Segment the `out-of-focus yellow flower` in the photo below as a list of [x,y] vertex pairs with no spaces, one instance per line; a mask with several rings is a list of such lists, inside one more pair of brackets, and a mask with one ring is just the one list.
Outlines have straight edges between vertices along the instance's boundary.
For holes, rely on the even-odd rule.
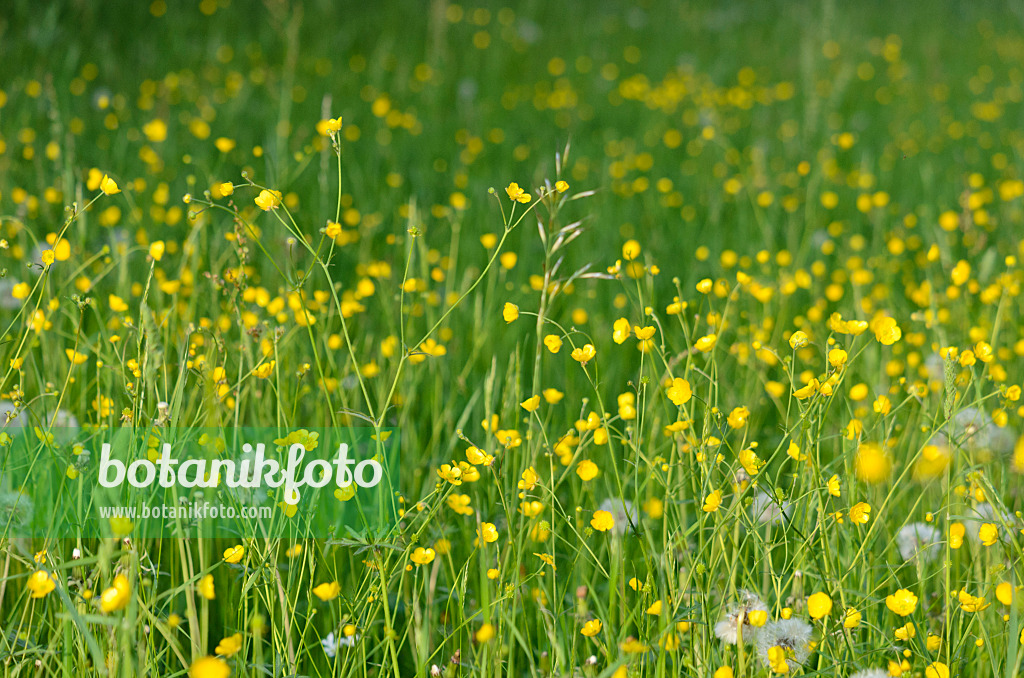
[[322,583],[312,589],[313,594],[322,601],[326,602],[332,600],[340,594],[341,587],[337,581],[331,581]]
[[602,629],[602,622],[596,619],[585,622],[581,630],[582,635],[589,637],[595,637]]
[[241,633],[236,633],[222,639],[215,649],[216,654],[226,657],[230,657],[236,654],[241,650],[243,638]]
[[155,261],[160,262],[165,252],[166,247],[164,241],[158,240],[150,244],[149,251],[149,256]]
[[492,543],[498,540],[498,534],[496,526],[492,523],[486,522],[482,522],[478,531],[478,536],[483,543]]
[[855,468],[858,479],[871,484],[878,484],[888,479],[893,465],[888,454],[878,443],[866,442],[858,446],[855,458]]
[[197,585],[197,591],[202,597],[208,600],[212,600],[216,598],[215,591],[214,578],[212,574],[208,574],[201,578]]
[[43,570],[38,570],[28,577],[26,585],[31,594],[30,597],[37,599],[45,597],[56,588],[56,582],[52,574]]
[[833,602],[829,595],[823,592],[817,592],[808,597],[807,603],[808,611],[812,619],[820,619],[828,615],[832,611]]
[[561,338],[553,334],[549,334],[544,337],[544,344],[549,351],[554,354],[558,353],[563,343]]
[[229,678],[231,670],[228,664],[221,659],[211,656],[207,656],[194,661],[189,670],[189,678]]
[[100,607],[102,611],[107,613],[124,609],[130,601],[131,593],[129,582],[127,577],[123,574],[118,574],[115,578],[112,586],[103,591],[100,597]]

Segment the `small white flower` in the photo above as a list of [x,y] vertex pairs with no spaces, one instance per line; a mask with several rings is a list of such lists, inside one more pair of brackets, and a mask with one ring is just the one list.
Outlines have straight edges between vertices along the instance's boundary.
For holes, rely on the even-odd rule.
[[332,659],[336,656],[338,645],[335,638],[335,634],[332,632],[320,641],[327,657]]

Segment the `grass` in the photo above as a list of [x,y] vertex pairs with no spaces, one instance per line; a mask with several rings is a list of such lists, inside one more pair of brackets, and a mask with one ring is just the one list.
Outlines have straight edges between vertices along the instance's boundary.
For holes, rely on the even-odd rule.
[[[303,428],[365,424],[398,429],[402,520],[383,537],[170,539],[0,535],[0,665],[5,675],[315,676],[504,675],[867,676],[1019,676],[1022,655],[1021,380],[1021,144],[1023,15],[998,3],[866,4],[528,3],[518,6],[398,2],[370,10],[325,2],[35,3],[13,0],[0,14],[0,332],[0,392],[11,426],[142,425]],[[0,505],[29,480],[0,473]],[[280,191],[281,203],[265,211],[255,202],[263,191]],[[513,181],[532,199],[510,200]],[[102,191],[104,173],[121,191]]]

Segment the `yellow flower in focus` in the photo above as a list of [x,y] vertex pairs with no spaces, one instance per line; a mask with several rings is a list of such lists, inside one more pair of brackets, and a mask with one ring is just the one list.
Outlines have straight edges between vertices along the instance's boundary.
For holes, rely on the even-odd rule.
[[232,182],[224,182],[219,184],[218,189],[221,195],[225,197],[233,195],[234,190],[234,186]]
[[506,323],[511,323],[519,317],[519,309],[517,305],[507,302],[504,305],[502,313],[504,319]]
[[558,180],[555,184],[555,190],[559,193],[563,193],[569,189],[569,185],[566,181],[562,180]]
[[335,599],[340,593],[340,584],[336,581],[322,583],[312,589],[313,594],[322,601],[326,602]]
[[325,127],[328,132],[337,132],[341,130],[343,125],[343,120],[340,116],[337,118],[332,118],[328,119]]
[[692,393],[689,382],[685,379],[677,377],[673,379],[672,384],[667,390],[667,394],[672,403],[678,407],[683,405],[691,399]]
[[750,413],[749,409],[743,406],[732,409],[727,418],[727,423],[731,429],[739,429],[746,426]]
[[841,493],[840,479],[839,479],[838,475],[833,475],[827,482],[827,487],[828,491],[831,496],[840,497]]
[[620,344],[624,343],[631,333],[631,325],[627,318],[618,318],[613,324],[613,331],[612,336],[613,340],[616,344]]
[[119,574],[115,578],[112,586],[103,591],[100,597],[100,607],[103,612],[107,613],[124,609],[130,601],[131,593],[128,578],[123,574]]
[[113,195],[122,192],[115,181],[104,173],[99,185],[100,190],[106,195]]
[[521,403],[521,407],[527,411],[531,413],[538,409],[540,402],[540,395],[534,395]]
[[752,626],[758,628],[763,627],[767,622],[768,616],[765,610],[754,609],[749,611],[747,614],[746,621]]
[[582,635],[589,637],[595,637],[602,629],[602,621],[594,619],[586,622],[583,626],[581,630]]
[[832,599],[825,592],[817,592],[809,596],[807,603],[808,611],[812,619],[820,619],[829,615],[832,609],[833,603]]
[[37,570],[27,579],[26,586],[30,592],[30,597],[34,599],[44,598],[56,588],[56,582],[53,575],[43,570]]
[[241,545],[236,545],[227,549],[223,553],[223,560],[228,563],[235,564],[241,561],[245,553],[245,548]]
[[846,363],[848,358],[847,352],[842,349],[836,348],[829,351],[828,356],[829,362],[835,370],[841,370]]
[[282,196],[281,192],[274,190],[263,189],[260,193],[254,200],[255,204],[262,210],[267,211],[278,208],[282,201]]
[[985,609],[990,606],[986,602],[984,597],[977,597],[970,594],[963,590],[958,593],[958,600],[960,604],[960,610],[971,613],[978,612]]
[[436,554],[435,550],[431,548],[417,547],[411,555],[410,558],[415,564],[422,566],[430,563],[434,561]]
[[792,334],[789,340],[790,347],[794,350],[807,346],[809,340],[808,336],[805,332],[798,330]]
[[851,522],[858,524],[866,524],[870,518],[871,506],[864,502],[859,502],[852,507],[851,508],[849,514]]
[[578,362],[584,365],[596,356],[596,348],[591,344],[586,344],[585,346],[576,348],[571,352],[571,357]]
[[562,339],[558,336],[553,334],[549,334],[544,337],[543,343],[552,354],[557,354],[562,346]]
[[243,638],[241,633],[235,633],[233,635],[223,638],[214,650],[216,654],[226,657],[230,657],[236,654],[241,650]]
[[707,513],[717,512],[722,503],[722,491],[718,489],[709,494],[704,500],[702,510]]
[[483,522],[478,530],[478,537],[485,543],[492,543],[498,540],[498,533],[496,527],[493,523]]
[[189,678],[229,678],[231,670],[227,663],[216,657],[210,656],[206,656],[194,661],[189,670]]
[[889,610],[902,617],[906,617],[913,613],[917,606],[918,598],[916,595],[907,589],[901,589],[886,597],[886,605]]
[[603,510],[597,510],[594,514],[590,523],[594,530],[604,532],[614,528],[614,518],[610,512]]
[[45,249],[41,254],[41,261],[44,266],[48,266],[54,263],[56,256],[52,249]]
[[848,608],[843,619],[843,627],[850,629],[858,627],[861,623],[862,619],[862,615],[856,608]]
[[576,470],[577,475],[585,482],[592,480],[599,475],[599,468],[592,460],[583,460],[578,463]]
[[925,678],[949,678],[949,670],[946,664],[939,662],[933,662],[926,667],[925,672]]
[[530,195],[523,190],[517,183],[513,182],[505,189],[510,200],[521,203],[529,203],[532,199]]

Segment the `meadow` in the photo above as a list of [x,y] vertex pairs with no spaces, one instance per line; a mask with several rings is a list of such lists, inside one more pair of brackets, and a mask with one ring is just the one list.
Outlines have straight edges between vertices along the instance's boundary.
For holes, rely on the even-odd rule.
[[1024,246],[1024,12],[1011,3],[664,2],[502,3],[397,0],[376,6],[313,0],[6,1],[0,21],[0,461],[23,434],[47,449],[63,489],[30,504],[37,519],[78,495],[98,461],[55,433],[72,426],[88,430],[270,427],[311,449],[309,429],[353,426],[399,440],[397,518],[380,530],[284,537],[155,537],[133,522],[111,521],[105,534],[18,534],[32,482],[0,463],[0,670],[3,676],[321,677],[508,676],[763,678],[770,676],[1015,678],[1024,662],[1024,332],[1020,323]]

